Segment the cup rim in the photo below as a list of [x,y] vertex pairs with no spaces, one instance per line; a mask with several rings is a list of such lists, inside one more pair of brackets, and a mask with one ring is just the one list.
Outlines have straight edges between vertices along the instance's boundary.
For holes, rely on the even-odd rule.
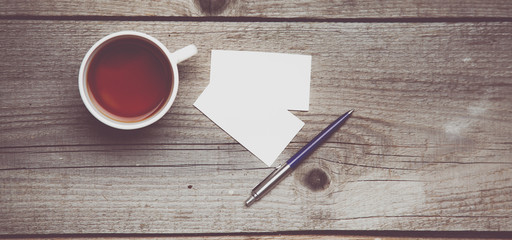
[[[91,47],[83,58],[79,72],[78,82],[81,99],[88,110],[93,116],[101,122],[111,127],[124,130],[129,130],[142,128],[152,124],[160,119],[168,112],[176,97],[179,83],[179,79],[176,60],[166,47],[157,39],[147,34],[135,31],[120,31],[105,36],[99,40]],[[107,116],[95,107],[88,92],[86,84],[86,74],[87,68],[92,58],[101,47],[110,40],[117,38],[121,38],[123,37],[134,37],[143,39],[157,46],[168,59],[172,69],[171,70],[173,78],[173,86],[165,104],[159,111],[140,121],[134,122],[126,122],[118,121]]]

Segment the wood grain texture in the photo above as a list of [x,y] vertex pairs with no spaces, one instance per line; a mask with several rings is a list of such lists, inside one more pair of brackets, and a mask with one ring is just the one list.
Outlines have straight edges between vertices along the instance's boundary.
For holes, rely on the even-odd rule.
[[303,18],[326,19],[349,18],[443,18],[508,17],[512,17],[512,2],[505,0],[454,0],[450,1],[436,0],[417,0],[409,1],[393,0],[389,1],[367,0],[336,1],[328,0],[305,0],[287,1],[265,0],[252,1],[246,0],[171,0],[161,1],[139,0],[129,4],[121,0],[104,0],[84,1],[62,0],[43,0],[39,1],[21,0],[0,0],[0,16],[136,16],[185,17],[217,16],[236,17],[277,18]]
[[[270,239],[285,240],[459,240],[475,238],[484,238],[489,240],[508,239],[506,235],[496,236],[500,234],[482,234],[466,235],[466,237],[453,237],[453,235],[447,233],[446,236],[440,235],[429,237],[393,237],[387,236],[383,237],[379,235],[350,235],[328,234],[304,234],[300,235],[282,234],[255,234],[239,235],[241,234],[233,235],[213,235],[191,236],[186,235],[164,236],[141,236],[105,237],[87,236],[87,239],[98,240],[167,240],[171,239],[194,240],[252,240],[257,239],[266,240]],[[52,236],[51,240],[69,240],[76,239],[79,237],[66,237]],[[49,239],[49,237],[32,237],[24,239],[38,240]],[[2,238],[7,240],[9,239],[13,240],[21,238]]]
[[[462,23],[427,23],[211,22],[50,21],[1,20],[0,27],[0,133],[0,234],[99,233],[212,233],[314,230],[415,230],[452,231],[457,230],[512,231],[512,22]],[[307,54],[313,55],[310,111],[296,113],[306,124],[276,162],[283,162],[341,113],[351,108],[357,109],[352,118],[296,171],[261,201],[249,208],[242,206],[250,191],[270,170],[191,105],[209,82],[209,59],[211,49],[249,50]],[[161,40],[171,51],[191,43],[198,45],[200,54],[180,64],[180,89],[175,103],[168,114],[154,125],[135,131],[119,131],[103,126],[90,115],[81,102],[77,85],[78,70],[82,58],[93,43],[108,33],[127,29],[145,32]],[[307,183],[314,181],[313,170],[327,175],[320,190],[312,191]]]

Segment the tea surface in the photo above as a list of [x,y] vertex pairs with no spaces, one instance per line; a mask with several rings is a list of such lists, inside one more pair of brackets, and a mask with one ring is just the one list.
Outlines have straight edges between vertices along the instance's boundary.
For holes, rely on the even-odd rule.
[[172,90],[172,72],[169,61],[159,49],[148,43],[138,39],[120,39],[103,46],[92,60],[87,71],[88,91],[96,105],[105,115],[116,120],[126,122],[134,122],[142,120],[149,117],[163,107]]

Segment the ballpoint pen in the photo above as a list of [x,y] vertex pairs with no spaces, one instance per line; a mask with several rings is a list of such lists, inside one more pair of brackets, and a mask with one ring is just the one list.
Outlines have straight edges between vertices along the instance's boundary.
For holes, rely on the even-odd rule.
[[334,121],[294,155],[284,164],[279,165],[275,170],[260,183],[251,191],[251,196],[245,201],[245,205],[248,207],[261,198],[266,194],[285,177],[292,171],[306,158],[315,150],[330,136],[347,120],[354,110],[352,109],[341,116]]

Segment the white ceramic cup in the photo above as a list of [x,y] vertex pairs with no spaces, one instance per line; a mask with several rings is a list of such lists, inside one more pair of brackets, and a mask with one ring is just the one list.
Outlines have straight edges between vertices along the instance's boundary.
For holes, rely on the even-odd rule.
[[[168,112],[176,97],[178,89],[179,78],[178,73],[177,64],[189,58],[197,53],[197,48],[193,45],[187,46],[172,53],[159,41],[155,38],[143,33],[132,31],[121,31],[105,36],[94,44],[86,54],[81,64],[78,80],[80,94],[83,102],[88,110],[96,119],[109,126],[119,129],[128,130],[141,128],[149,125],[155,122],[164,116]],[[128,122],[117,120],[105,114],[105,110],[102,111],[91,95],[87,81],[87,71],[92,60],[105,45],[117,40],[126,38],[142,40],[156,47],[164,55],[168,58],[170,64],[169,68],[172,73],[172,87],[166,102],[159,110],[151,114],[147,117],[139,121]]]

